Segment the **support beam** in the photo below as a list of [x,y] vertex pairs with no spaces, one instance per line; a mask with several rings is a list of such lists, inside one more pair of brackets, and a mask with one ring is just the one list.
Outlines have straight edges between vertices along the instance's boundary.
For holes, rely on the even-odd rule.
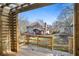
[[75,23],[74,24],[75,28],[74,33],[75,31],[74,35],[75,35],[74,39],[73,43],[74,41],[73,45],[74,43],[73,47],[74,45],[74,55],[79,56],[79,3],[76,3],[75,6],[74,10],[75,9],[74,13],[75,11],[75,15],[73,16],[75,16],[74,21]]
[[[0,15],[0,32],[1,30],[0,35],[0,56],[3,52],[1,51],[3,51],[2,42],[2,32],[1,34],[2,30],[2,20]],[[0,10],[1,15],[3,13],[1,11],[4,9],[0,8],[1,12]]]
[[[3,55],[7,53],[10,48],[8,47],[10,47],[9,44],[9,26],[7,25],[9,25],[8,21],[9,23],[8,17],[2,16],[1,14],[0,18],[0,54]],[[4,14],[8,15],[10,9],[4,10],[7,8],[1,8],[2,10],[2,12],[0,12],[2,14]],[[6,12],[5,13],[5,11],[6,11]]]
[[18,52],[18,48],[19,46],[18,43],[19,45],[18,38],[18,24],[17,15],[15,13],[11,13],[10,16],[9,20],[10,30],[11,43],[11,51],[16,52]]
[[18,10],[17,8],[16,13],[20,13],[26,11],[32,10],[35,9],[46,6],[51,5],[54,3],[34,3],[34,4],[24,7]]

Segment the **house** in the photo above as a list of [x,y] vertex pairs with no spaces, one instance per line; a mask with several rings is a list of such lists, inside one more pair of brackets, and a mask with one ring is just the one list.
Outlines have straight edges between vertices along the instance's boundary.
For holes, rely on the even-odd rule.
[[34,34],[42,35],[43,34],[49,34],[49,31],[47,29],[47,24],[45,23],[42,24],[38,22],[33,22],[35,23],[31,23],[31,24],[27,26],[27,33],[35,35]]

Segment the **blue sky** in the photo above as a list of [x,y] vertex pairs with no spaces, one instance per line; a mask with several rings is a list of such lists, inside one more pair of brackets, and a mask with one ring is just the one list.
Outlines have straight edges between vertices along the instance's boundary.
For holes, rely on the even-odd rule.
[[23,12],[18,14],[18,18],[21,20],[29,20],[30,22],[39,21],[37,20],[42,20],[48,24],[50,25],[57,20],[57,16],[61,13],[62,9],[66,7],[66,6],[70,6],[72,4],[57,3],[59,4],[51,5],[44,7],[32,10]]

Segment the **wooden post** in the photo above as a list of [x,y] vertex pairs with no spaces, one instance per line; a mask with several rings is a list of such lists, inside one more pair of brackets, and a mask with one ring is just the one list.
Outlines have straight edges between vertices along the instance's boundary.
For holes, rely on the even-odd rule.
[[39,43],[38,45],[39,41],[39,37],[37,35],[37,46],[39,46]]
[[73,37],[69,37],[68,40],[68,48],[69,52],[73,54]]
[[51,49],[52,51],[52,37],[51,37],[49,38],[48,39],[48,43],[47,47]]
[[[1,34],[2,30],[2,20],[0,15],[0,56],[2,53],[2,49],[3,51],[2,44],[2,32]],[[2,8],[0,8],[0,12],[2,15]]]
[[53,35],[52,38],[52,49],[54,49],[55,39],[55,35]]
[[19,28],[18,23],[18,15],[16,15],[16,45],[15,43],[16,47],[16,52],[18,52],[20,48],[19,47],[19,39],[18,36],[19,38],[19,33],[18,28],[19,30],[18,26]]
[[52,35],[51,44],[51,51],[53,48],[53,37]]
[[26,39],[25,44],[29,44],[29,41],[30,39],[28,35],[26,35]]
[[74,10],[75,8],[74,13],[75,11],[74,18],[74,32],[76,33],[74,33],[73,46],[74,52],[73,50],[74,55],[79,56],[79,3],[76,3],[75,6]]
[[52,36],[50,40],[51,42],[51,51],[52,49]]
[[[8,21],[9,23],[8,17],[10,9],[6,9],[6,8],[5,6],[2,10],[0,20],[0,47],[1,51],[0,49],[0,54],[4,54],[7,53],[9,46],[8,44],[9,40],[8,35],[9,37],[9,26],[7,25],[9,25]],[[1,10],[0,9],[0,11],[1,11]],[[6,16],[3,16],[4,15]]]
[[11,43],[11,51],[16,52],[20,51],[19,50],[19,46],[18,35],[18,23],[17,14],[13,13],[10,13],[9,19],[10,31]]

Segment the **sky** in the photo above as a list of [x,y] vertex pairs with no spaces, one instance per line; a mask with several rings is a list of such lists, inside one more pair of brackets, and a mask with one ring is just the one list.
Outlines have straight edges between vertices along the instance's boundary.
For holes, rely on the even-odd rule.
[[59,20],[57,18],[60,13],[61,13],[62,9],[66,7],[66,6],[70,6],[72,4],[62,3],[57,3],[59,4],[51,5],[47,6],[36,9],[28,11],[23,12],[18,14],[18,19],[23,20],[27,20],[31,22],[38,21],[38,20],[42,20],[48,24],[49,25],[50,25],[57,20]]

